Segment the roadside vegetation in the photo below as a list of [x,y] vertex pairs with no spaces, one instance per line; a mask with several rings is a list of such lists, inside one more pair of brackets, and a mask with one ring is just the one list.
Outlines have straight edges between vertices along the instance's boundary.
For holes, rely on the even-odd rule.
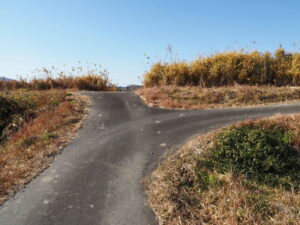
[[13,91],[0,91],[0,204],[10,197],[46,167],[52,161],[55,154],[59,152],[79,127],[81,122],[85,115],[88,99],[77,94],[68,92],[64,90],[31,91],[27,90],[15,90]]
[[38,90],[61,89],[87,90],[92,91],[113,91],[117,90],[116,86],[111,83],[108,76],[108,71],[102,69],[98,65],[94,64],[89,64],[85,66],[80,65],[71,69],[71,72],[64,71],[53,67],[50,69],[45,68],[36,71],[38,75],[29,81],[24,79],[9,81],[0,81],[0,90],[13,90],[17,89]]
[[189,143],[161,164],[146,181],[146,189],[149,201],[155,212],[160,224],[187,224],[191,225],[208,224],[290,224],[300,224],[300,134],[299,130],[300,124],[300,114],[294,115],[279,115],[265,119],[245,121],[199,137]]
[[292,102],[300,100],[300,87],[288,87],[260,86],[238,85],[233,86],[217,87],[206,88],[190,86],[181,87],[175,86],[159,86],[138,89],[137,92],[150,106],[159,106],[164,108],[177,109],[193,109],[216,108],[232,107],[267,104]]
[[10,197],[18,190],[35,177],[40,172],[47,167],[54,157],[67,143],[75,134],[86,114],[89,99],[75,92],[78,90],[97,91],[113,91],[118,89],[109,80],[107,71],[94,64],[89,64],[86,66],[81,66],[73,67],[69,73],[55,68],[38,70],[37,75],[29,81],[23,79],[8,81],[0,81],[0,204]]
[[207,57],[200,57],[192,62],[190,63],[177,61],[165,62],[160,62],[153,64],[149,71],[144,76],[144,83],[146,87],[165,85],[190,86],[210,87],[234,85],[236,84],[245,85],[272,85],[277,86],[296,85],[300,85],[300,53],[288,53],[282,48],[278,48],[273,55],[270,52],[262,53],[255,51],[249,53],[242,51],[236,51],[214,54]]
[[159,106],[169,108],[194,109],[222,107],[243,106],[284,102],[289,101],[299,100],[299,88],[295,88],[300,84],[300,53],[288,53],[283,48],[279,48],[273,54],[269,52],[261,53],[257,51],[250,52],[240,51],[234,51],[215,54],[205,57],[200,57],[190,63],[171,59],[170,62],[163,61],[152,64],[148,72],[144,73],[144,87],[137,92],[149,105]]

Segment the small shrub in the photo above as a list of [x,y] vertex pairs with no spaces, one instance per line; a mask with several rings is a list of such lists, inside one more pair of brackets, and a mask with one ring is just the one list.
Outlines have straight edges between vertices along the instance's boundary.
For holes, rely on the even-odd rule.
[[268,185],[300,188],[300,160],[298,152],[293,147],[293,137],[292,133],[281,128],[267,128],[267,129],[257,126],[245,125],[247,126],[237,126],[231,127],[216,135],[216,139],[212,147],[208,149],[210,164],[212,164],[216,170],[223,173],[225,172],[232,171],[236,173],[245,175],[249,179]]

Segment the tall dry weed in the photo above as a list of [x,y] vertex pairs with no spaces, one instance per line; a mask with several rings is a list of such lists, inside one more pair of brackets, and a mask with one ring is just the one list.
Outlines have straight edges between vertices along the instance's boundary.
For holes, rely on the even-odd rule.
[[192,62],[191,63],[175,61],[169,62],[160,62],[153,64],[149,71],[144,74],[144,86],[172,85],[182,86],[187,85],[199,86],[203,87],[222,86],[238,84],[245,85],[274,85],[278,86],[291,85],[299,85],[300,81],[299,77],[300,71],[300,58],[299,53],[288,53],[282,48],[278,48],[273,55],[269,52],[262,53],[257,51],[246,53],[242,50],[242,51],[225,52],[211,55],[208,57],[200,57]]
[[71,68],[71,72],[64,71],[54,68],[48,69],[44,68],[40,70],[37,70],[37,76],[29,81],[23,79],[12,81],[0,81],[0,90],[12,90],[19,89],[38,90],[61,89],[73,89],[84,90],[103,91],[107,91],[116,90],[116,87],[111,82],[108,76],[109,74],[107,70],[102,70],[99,66],[95,64],[91,64],[86,67],[80,66]]

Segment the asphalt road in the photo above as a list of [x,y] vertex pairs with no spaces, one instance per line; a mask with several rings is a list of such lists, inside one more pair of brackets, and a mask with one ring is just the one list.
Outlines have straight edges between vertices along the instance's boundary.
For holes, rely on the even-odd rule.
[[164,154],[169,153],[195,135],[207,132],[230,123],[247,118],[253,118],[265,116],[277,113],[295,113],[300,111],[300,104],[281,105],[264,107],[183,111],[173,111],[147,107],[134,93],[126,92],[102,93],[91,92],[86,94],[92,97],[93,103],[90,114],[76,137],[55,160],[51,166],[30,183],[12,199],[0,207],[0,225],[92,225],[96,224],[107,225],[148,225],[157,224],[155,217],[147,202],[142,183],[143,178],[149,174]]

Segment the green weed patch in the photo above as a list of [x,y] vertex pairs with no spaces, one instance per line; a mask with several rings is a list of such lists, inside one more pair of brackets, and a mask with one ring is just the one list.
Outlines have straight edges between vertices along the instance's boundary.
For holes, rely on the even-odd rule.
[[282,186],[288,188],[300,188],[300,160],[299,153],[294,147],[293,133],[279,128],[268,128],[266,129],[259,126],[246,125],[244,126],[235,126],[227,129],[216,135],[213,146],[208,149],[206,158],[208,162],[203,163],[203,159],[198,161],[198,165],[207,167],[208,163],[210,168],[216,169],[220,173],[232,172],[246,176],[249,179],[259,183],[275,186]]

